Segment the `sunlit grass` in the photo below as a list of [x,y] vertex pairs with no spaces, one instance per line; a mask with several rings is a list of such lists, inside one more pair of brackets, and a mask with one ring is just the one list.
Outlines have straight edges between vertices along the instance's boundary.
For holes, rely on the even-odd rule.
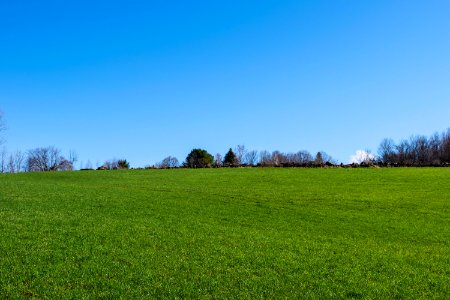
[[255,169],[108,171],[50,173],[29,173],[0,176],[0,298],[134,298],[153,297],[176,298],[301,298],[450,298],[450,169],[439,168],[405,169]]

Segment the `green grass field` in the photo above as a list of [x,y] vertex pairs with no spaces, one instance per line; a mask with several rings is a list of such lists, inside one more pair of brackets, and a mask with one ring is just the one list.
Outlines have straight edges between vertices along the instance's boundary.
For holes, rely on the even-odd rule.
[[316,298],[411,299],[450,298],[450,168],[358,169],[256,169],[239,169],[104,171],[12,174],[0,176],[0,298],[56,298],[248,298]]

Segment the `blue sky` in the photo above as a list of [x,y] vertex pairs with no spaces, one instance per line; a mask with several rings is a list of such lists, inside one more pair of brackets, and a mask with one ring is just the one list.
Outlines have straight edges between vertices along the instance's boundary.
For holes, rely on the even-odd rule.
[[313,153],[323,150],[344,163],[359,149],[371,149],[374,153],[383,137],[390,137],[397,141],[413,134],[429,135],[435,131],[442,131],[450,126],[450,1],[356,1],[350,0],[304,1],[49,1],[0,1],[0,107],[4,112],[8,125],[6,146],[11,151],[53,145],[67,152],[72,149],[78,153],[80,161],[96,164],[112,158],[126,158],[134,167],[150,165],[171,154],[182,161],[193,147],[204,148],[213,154],[226,152],[228,148],[243,143],[248,149],[290,152],[306,149]]

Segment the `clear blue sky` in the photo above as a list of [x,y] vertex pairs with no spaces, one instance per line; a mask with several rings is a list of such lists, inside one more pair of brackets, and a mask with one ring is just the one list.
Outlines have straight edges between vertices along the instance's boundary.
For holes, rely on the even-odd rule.
[[375,152],[382,138],[391,137],[396,141],[414,134],[429,135],[435,131],[442,131],[450,126],[450,1],[377,0],[281,1],[55,1],[0,1],[0,106],[8,121],[7,146],[10,151],[53,145],[67,152],[74,148],[83,162],[91,161],[93,165],[111,158],[127,158],[134,167],[152,164],[171,154],[182,161],[193,147],[201,147],[213,154],[226,152],[228,148],[243,143],[248,149],[290,152],[306,149],[313,153],[323,150],[345,163],[357,149],[369,149]]

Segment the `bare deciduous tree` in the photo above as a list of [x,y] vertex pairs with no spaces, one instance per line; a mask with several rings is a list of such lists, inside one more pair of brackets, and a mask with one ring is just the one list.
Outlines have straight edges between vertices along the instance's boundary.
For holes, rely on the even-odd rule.
[[3,147],[0,153],[0,173],[5,173],[7,170],[7,151],[6,147]]
[[21,151],[17,150],[13,155],[12,153],[9,157],[8,164],[8,172],[11,173],[17,173],[22,171],[24,167],[25,156]]
[[15,173],[15,171],[14,158],[12,154],[9,157],[7,165],[7,172],[11,173]]
[[380,159],[382,163],[403,166],[433,166],[446,165],[450,164],[450,129],[440,135],[436,133],[429,138],[425,136],[413,136],[408,140],[403,139],[396,146],[392,140],[383,140],[380,145],[379,149]]
[[237,164],[240,165],[244,163],[244,158],[247,151],[244,145],[237,145],[235,149],[235,153],[237,161]]
[[111,159],[113,160],[108,160],[104,162],[104,164],[98,169],[103,169],[110,170],[117,169],[118,167],[118,160],[116,159]]
[[440,137],[438,133],[436,133],[430,137],[429,142],[429,149],[430,161],[431,165],[436,166],[440,165],[441,161],[440,150],[441,146],[441,142]]
[[71,162],[66,159],[61,155],[60,150],[52,146],[42,148],[37,148],[33,149],[28,152],[27,165],[27,170],[32,172],[35,171],[51,171],[68,170],[72,170],[73,166]]
[[247,152],[244,157],[244,164],[251,166],[253,166],[257,164],[258,160],[258,152],[256,150],[252,150]]
[[446,163],[450,163],[450,127],[447,131],[442,134],[441,145],[441,161],[445,161]]
[[411,137],[410,141],[411,147],[412,145],[413,159],[413,164],[421,166],[426,165],[429,160],[429,148],[428,141],[427,137],[423,136],[414,136],[416,137]]
[[111,159],[113,160],[109,160],[105,161],[103,165],[97,168],[99,170],[110,170],[125,169],[129,169],[129,162],[125,159]]
[[391,139],[383,139],[378,149],[378,154],[382,161],[386,162],[387,163],[394,163],[395,161],[395,144],[393,140]]
[[273,164],[272,159],[272,155],[266,150],[264,150],[260,152],[260,162],[261,166],[272,166]]
[[276,150],[272,152],[271,159],[273,166],[279,166],[283,163],[284,159],[283,155],[280,151]]
[[69,152],[69,156],[68,160],[71,162],[74,167],[75,165],[75,164],[78,160],[78,155],[74,150],[70,150]]
[[302,150],[296,153],[296,163],[303,166],[309,165],[313,160],[313,158],[311,154],[307,151],[306,150]]
[[57,169],[59,171],[69,171],[73,170],[73,164],[68,160],[63,157],[62,156]]
[[219,153],[217,153],[214,158],[214,166],[218,168],[222,167],[223,165],[223,158],[221,154]]
[[170,168],[175,168],[180,166],[179,162],[177,158],[172,156],[169,156],[165,158],[160,162],[156,164],[156,167],[165,169]]

